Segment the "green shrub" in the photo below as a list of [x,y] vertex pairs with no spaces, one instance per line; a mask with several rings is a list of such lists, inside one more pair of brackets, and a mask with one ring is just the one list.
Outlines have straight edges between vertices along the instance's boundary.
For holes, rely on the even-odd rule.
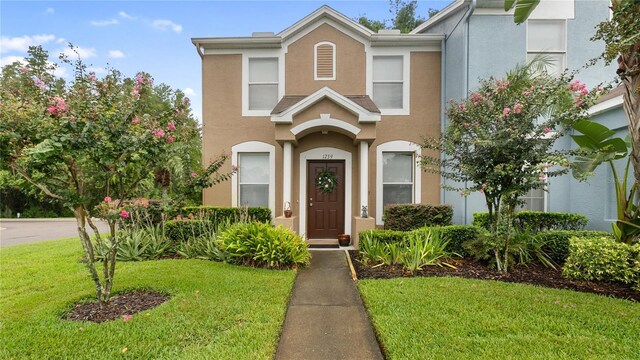
[[566,230],[553,230],[549,231],[544,231],[534,235],[544,243],[544,250],[555,263],[560,264],[564,264],[569,254],[569,239],[573,237],[591,237],[595,236],[600,237],[606,237],[614,239],[613,234],[602,231],[592,231],[584,230],[580,231]]
[[234,207],[206,206],[189,206],[182,209],[183,215],[186,216],[192,215],[198,219],[211,221],[215,224],[229,222],[227,223],[246,222],[254,222],[271,223],[271,211],[269,208],[261,207],[248,207],[250,208]]
[[[118,246],[118,250],[115,257],[119,261],[140,261],[156,259],[169,255],[175,252],[172,241],[164,234],[160,225],[149,225],[137,227],[129,227],[117,232]],[[111,242],[109,238],[102,238],[96,243],[95,250],[96,259],[100,261],[103,260],[108,251],[111,246]]]
[[307,265],[310,261],[310,254],[304,240],[292,231],[283,227],[275,228],[269,224],[254,222],[249,223],[237,223],[230,226],[219,235],[220,249],[227,253],[234,263],[271,268],[289,268]]
[[451,224],[453,213],[452,207],[448,205],[407,204],[387,206],[384,210],[384,215],[385,229],[403,231],[408,231],[427,226],[445,226]]
[[[449,225],[451,226],[432,227],[440,232],[441,237],[448,242],[446,250],[451,253],[454,253],[464,257],[468,255],[462,244],[478,237],[482,230],[477,227],[469,225]],[[374,238],[381,243],[401,243],[405,242],[409,232],[389,230],[367,230],[359,233],[360,241],[360,247],[362,247],[362,239],[365,237]],[[420,231],[425,228],[413,230],[414,231]]]
[[[527,231],[531,233],[537,233],[542,231],[555,230],[583,230],[588,223],[587,217],[579,214],[556,212],[521,211],[514,214],[514,226],[521,231]],[[473,225],[489,230],[489,217],[487,212],[474,213],[473,218]]]
[[608,237],[593,237],[572,237],[570,240],[569,250],[570,254],[566,261],[563,271],[564,276],[574,279],[593,280],[609,282],[620,282],[628,284],[636,284],[636,288],[640,288],[640,244],[630,245],[616,241]]
[[208,220],[171,220],[164,223],[164,230],[167,237],[176,243],[184,242],[192,238],[198,238],[216,231],[214,224]]

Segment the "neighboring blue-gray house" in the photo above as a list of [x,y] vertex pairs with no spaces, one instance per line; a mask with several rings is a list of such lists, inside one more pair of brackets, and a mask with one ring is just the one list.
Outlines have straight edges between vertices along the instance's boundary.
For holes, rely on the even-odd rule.
[[[580,71],[576,78],[593,87],[600,83],[614,81],[615,69],[600,62],[594,66],[583,68],[591,59],[596,57],[602,52],[604,44],[590,41],[597,24],[610,18],[609,0],[542,0],[527,22],[521,25],[514,24],[512,11],[508,13],[503,10],[503,0],[456,0],[411,32],[445,34],[442,55],[442,127],[446,126],[445,110],[448,99],[461,99],[478,86],[479,79],[491,76],[500,77],[519,63],[523,63],[541,53],[551,61],[548,67],[549,72],[560,74],[565,68]],[[550,179],[546,191],[536,189],[527,195],[525,208],[530,210],[572,212],[588,215],[590,221],[589,228],[611,230],[610,222],[615,216],[615,197],[609,168],[603,165],[589,181],[581,184],[569,175]],[[591,110],[595,120],[622,133],[626,132],[626,119],[621,107],[621,95],[614,91]],[[454,207],[454,223],[472,223],[473,212],[486,211],[485,199],[478,193],[465,198],[454,192],[442,191],[441,201]],[[569,136],[558,140],[557,146],[564,148],[576,148]]]

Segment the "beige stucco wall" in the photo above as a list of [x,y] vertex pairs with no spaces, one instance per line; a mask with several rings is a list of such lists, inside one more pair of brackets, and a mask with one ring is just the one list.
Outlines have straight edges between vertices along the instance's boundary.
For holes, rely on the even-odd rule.
[[[340,31],[327,24],[323,24],[293,43],[289,45],[285,59],[286,67],[286,90],[288,95],[308,95],[321,88],[327,86],[344,95],[363,95],[365,91],[365,53],[363,44]],[[314,45],[323,41],[328,41],[336,44],[336,80],[330,81],[314,81]]]
[[[231,146],[248,141],[261,141],[275,146],[276,166],[275,200],[276,216],[282,215],[282,194],[283,154],[282,145],[276,141],[276,127],[268,117],[242,117],[241,88],[242,55],[206,55],[202,61],[203,85],[203,159],[206,164],[222,152],[231,155]],[[420,144],[424,136],[438,136],[440,132],[440,52],[411,52],[410,116],[382,116],[382,120],[376,124],[359,124],[355,115],[329,100],[324,100],[295,115],[293,125],[278,125],[278,134],[284,134],[291,127],[305,121],[319,118],[320,114],[330,114],[332,118],[339,119],[356,126],[375,137],[369,148],[369,215],[374,218],[376,211],[376,146],[389,141],[406,140]],[[365,54],[363,45],[325,24],[289,46],[289,51],[286,55],[286,95],[308,95],[320,88],[327,86],[345,95],[365,95]],[[299,153],[318,147],[335,147],[352,153],[352,216],[360,215],[359,187],[360,183],[358,141],[347,135],[338,133],[333,129],[318,128],[316,132],[300,137],[293,153],[292,205],[295,217],[299,215]],[[337,44],[337,81],[313,81],[313,45],[320,41],[331,41]],[[205,204],[231,206],[231,182],[225,182],[204,191],[203,198]],[[422,172],[422,202],[436,204],[440,201],[439,176]],[[229,171],[231,167],[230,159],[222,171]],[[329,130],[328,134],[322,135],[320,130]]]

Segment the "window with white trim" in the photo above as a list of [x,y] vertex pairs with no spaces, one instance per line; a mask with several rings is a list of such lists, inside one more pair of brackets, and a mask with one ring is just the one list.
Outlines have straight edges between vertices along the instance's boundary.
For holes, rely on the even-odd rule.
[[523,205],[519,206],[519,210],[534,211],[539,211],[541,212],[546,211],[545,201],[546,199],[545,192],[543,188],[537,189],[530,189],[523,197],[519,198],[525,202]]
[[314,47],[314,80],[336,80],[336,45],[330,42],[319,42]]
[[269,153],[238,153],[238,205],[250,207],[269,207],[270,181],[270,168]]
[[382,152],[382,198],[382,203],[383,207],[392,204],[399,204],[412,203],[414,198],[414,153],[410,152]]
[[373,56],[372,76],[373,84],[373,100],[380,109],[402,109],[404,102],[403,96],[404,88],[404,63],[403,56]]
[[566,50],[567,46],[566,41],[566,20],[527,20],[527,62],[532,60],[537,56],[543,56],[547,62],[546,69],[549,74],[558,76],[566,69]]
[[278,58],[258,57],[248,58],[248,110],[272,110],[278,102],[279,87]]

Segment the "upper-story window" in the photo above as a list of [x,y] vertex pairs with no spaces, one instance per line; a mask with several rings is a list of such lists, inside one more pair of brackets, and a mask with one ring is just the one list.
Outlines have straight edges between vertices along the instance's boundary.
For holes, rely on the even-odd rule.
[[529,20],[527,23],[527,62],[533,59],[537,56],[541,55],[547,60],[546,68],[548,73],[552,75],[559,75],[566,69],[566,20]]
[[274,108],[278,101],[278,88],[279,84],[278,63],[278,58],[256,58],[248,59],[249,66],[248,87],[248,110],[270,110]]
[[314,47],[314,80],[336,80],[336,53],[335,44],[328,42],[319,42]]
[[376,105],[381,109],[402,109],[404,102],[404,77],[403,64],[404,66],[403,56],[373,56],[373,69],[372,73],[373,79],[373,99]]

